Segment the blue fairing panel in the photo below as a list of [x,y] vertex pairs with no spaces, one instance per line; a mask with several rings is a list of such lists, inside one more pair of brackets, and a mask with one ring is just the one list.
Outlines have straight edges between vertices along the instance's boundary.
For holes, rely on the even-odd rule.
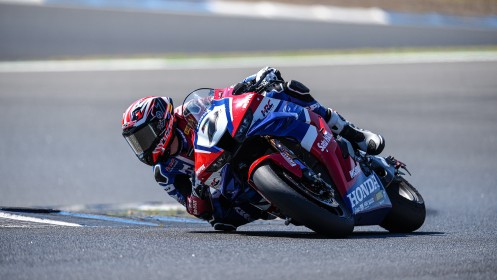
[[247,136],[265,135],[278,136],[278,137],[285,136],[293,138],[299,141],[302,140],[310,126],[310,125],[306,123],[299,119],[299,114],[291,112],[272,112],[265,118],[260,122],[252,126],[248,132]]
[[[379,178],[374,172],[369,176],[362,175],[357,180],[353,187],[349,189],[344,199],[354,215],[356,220],[356,225],[372,225],[381,223],[381,222],[392,206],[384,187]],[[382,216],[377,210],[384,210]],[[374,215],[368,215],[374,211]]]

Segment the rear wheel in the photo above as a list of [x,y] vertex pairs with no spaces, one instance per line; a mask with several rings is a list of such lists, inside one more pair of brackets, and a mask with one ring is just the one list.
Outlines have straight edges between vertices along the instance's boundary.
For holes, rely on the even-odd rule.
[[338,198],[339,207],[332,207],[324,203],[320,203],[311,197],[307,198],[305,193],[300,193],[295,190],[299,188],[290,180],[291,176],[281,169],[269,163],[263,164],[254,171],[253,180],[258,189],[264,197],[277,207],[284,215],[302,224],[318,233],[336,237],[341,237],[349,235],[353,231],[354,225],[354,221],[349,211],[344,205],[342,201]]
[[392,208],[382,223],[381,226],[391,232],[404,233],[412,232],[420,228],[424,222],[426,214],[424,200],[417,190],[406,180],[399,175],[386,190],[392,204]]

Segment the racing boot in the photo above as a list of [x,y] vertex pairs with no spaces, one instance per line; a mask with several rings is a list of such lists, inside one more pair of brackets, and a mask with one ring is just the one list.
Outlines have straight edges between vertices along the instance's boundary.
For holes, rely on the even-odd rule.
[[367,130],[361,129],[349,122],[334,110],[328,108],[328,113],[327,111],[329,117],[327,123],[332,131],[332,132],[341,136],[348,140],[355,148],[365,152],[371,155],[378,155],[383,151],[385,144],[384,138],[380,135],[375,134]]

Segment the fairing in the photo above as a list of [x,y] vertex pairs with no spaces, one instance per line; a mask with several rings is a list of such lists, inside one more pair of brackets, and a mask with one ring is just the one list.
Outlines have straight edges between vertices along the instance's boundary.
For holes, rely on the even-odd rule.
[[[357,224],[377,224],[391,208],[391,204],[380,179],[373,173],[367,176],[363,172],[359,164],[350,156],[342,154],[342,151],[328,126],[320,116],[305,108],[290,102],[266,97],[254,93],[232,96],[232,88],[209,91],[211,102],[205,102],[209,107],[201,114],[196,114],[194,122],[197,133],[195,140],[195,166],[197,179],[204,184],[214,188],[220,188],[221,175],[219,174],[229,161],[232,152],[220,147],[227,147],[234,143],[235,136],[247,113],[250,112],[250,127],[244,137],[248,138],[258,136],[270,136],[278,138],[288,138],[300,143],[303,148],[314,155],[319,161],[325,165],[330,176],[340,195],[355,216]],[[253,170],[261,163],[269,160],[289,171],[298,177],[302,177],[302,167],[291,160],[282,153],[274,153],[260,158],[253,163],[249,170],[249,179]],[[212,166],[216,166],[216,170],[212,170]],[[226,141],[229,137],[233,142]]]

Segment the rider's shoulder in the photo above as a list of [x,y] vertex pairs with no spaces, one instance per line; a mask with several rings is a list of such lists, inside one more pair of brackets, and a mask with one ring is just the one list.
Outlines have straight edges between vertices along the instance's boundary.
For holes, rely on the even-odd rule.
[[154,168],[154,175],[157,182],[165,182],[169,181],[169,178],[173,177],[181,173],[180,171],[180,167],[178,167],[178,161],[175,157],[171,157],[164,161],[160,162],[155,165]]
[[175,156],[171,156],[164,160],[157,163],[154,167],[154,173],[160,173],[164,176],[170,176],[180,174],[189,174],[193,167],[194,163],[193,159],[185,151]]
[[164,167],[163,163],[158,163],[154,166],[153,171],[154,169],[154,174],[155,180],[159,183],[168,183],[169,181],[169,177],[173,176],[173,174],[166,172]]

